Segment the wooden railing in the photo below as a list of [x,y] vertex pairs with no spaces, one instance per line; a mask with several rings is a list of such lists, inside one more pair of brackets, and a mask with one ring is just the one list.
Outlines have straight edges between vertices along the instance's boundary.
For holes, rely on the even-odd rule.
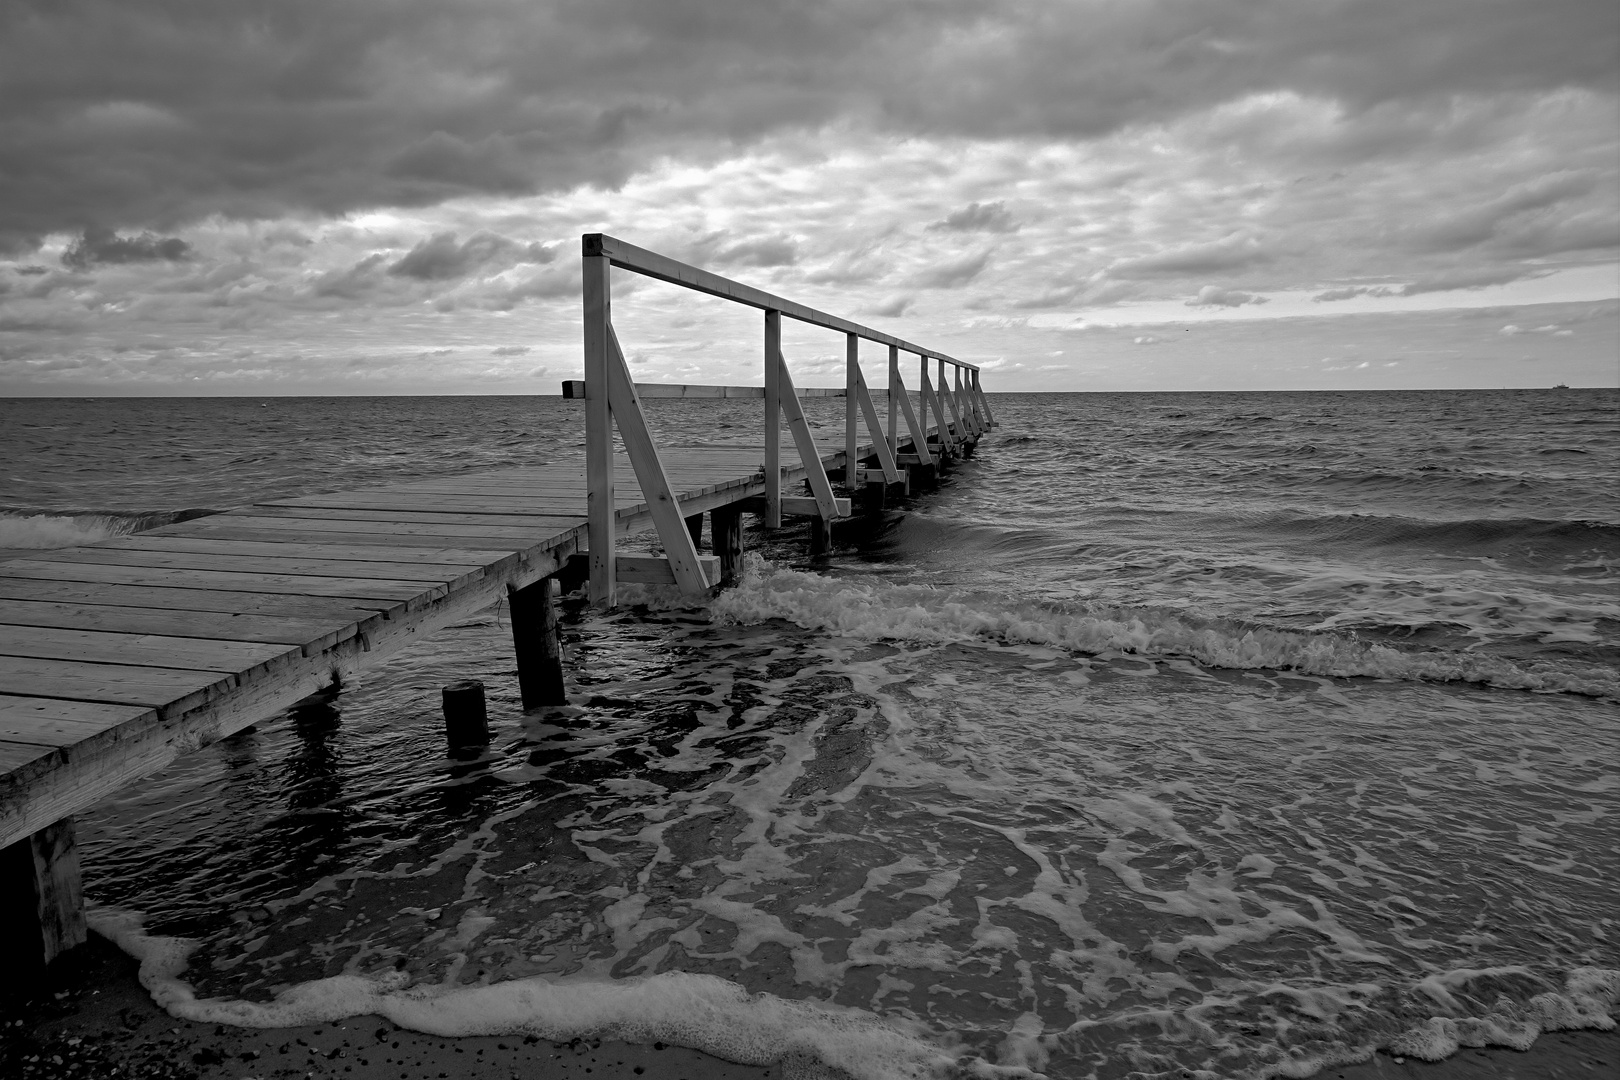
[[[611,267],[616,267],[763,310],[764,314],[764,452],[766,527],[780,527],[783,509],[780,431],[784,416],[811,490],[816,513],[827,522],[847,511],[848,502],[837,498],[815,445],[780,346],[783,316],[846,334],[846,381],[845,482],[852,487],[868,477],[860,476],[858,426],[864,419],[878,464],[870,480],[898,483],[903,464],[936,464],[936,454],[952,455],[995,423],[980,385],[979,367],[875,329],[803,305],[602,234],[585,234],[582,239],[589,564],[592,603],[612,607],[616,598],[615,512],[612,426],[617,426],[676,583],[688,594],[705,593],[711,585],[666,474],[611,320]],[[861,370],[858,343],[863,339],[888,346],[888,426],[883,428]],[[921,362],[918,409],[914,409],[900,374],[900,352],[916,353]],[[902,413],[910,438],[910,454],[902,454],[896,427]],[[938,451],[929,442],[930,413],[937,426]],[[937,363],[938,385],[930,380],[930,362]]]

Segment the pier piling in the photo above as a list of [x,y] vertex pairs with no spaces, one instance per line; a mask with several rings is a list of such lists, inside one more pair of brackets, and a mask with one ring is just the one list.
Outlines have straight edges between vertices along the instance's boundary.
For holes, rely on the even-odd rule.
[[61,954],[88,940],[73,819],[64,818],[0,850],[0,911],[4,919],[5,969],[14,973],[38,970]]
[[447,742],[451,750],[486,745],[490,740],[486,707],[484,683],[477,680],[462,680],[446,685],[441,692]]
[[523,708],[527,711],[536,707],[567,705],[557,601],[561,586],[556,576],[550,576],[521,589],[508,587],[508,605]]

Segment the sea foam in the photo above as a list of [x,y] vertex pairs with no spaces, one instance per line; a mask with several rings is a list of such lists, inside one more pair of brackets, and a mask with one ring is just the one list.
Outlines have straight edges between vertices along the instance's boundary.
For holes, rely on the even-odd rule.
[[[599,1037],[644,1044],[662,1040],[742,1064],[784,1066],[784,1075],[815,1076],[817,1062],[841,1069],[859,1080],[910,1080],[951,1071],[954,1060],[920,1033],[862,1011],[756,993],[714,976],[673,972],[623,980],[530,977],[481,986],[407,985],[407,977],[334,976],[292,986],[267,1003],[197,997],[182,976],[195,942],[145,933],[138,914],[102,907],[91,912],[90,926],[140,962],[139,979],[158,1005],[179,1019],[254,1028],[281,1028],[333,1022],[361,1015],[379,1015],[404,1028],[436,1036],[528,1034],[554,1041]],[[1024,1069],[971,1065],[973,1075],[1014,1078],[1035,1075]]]

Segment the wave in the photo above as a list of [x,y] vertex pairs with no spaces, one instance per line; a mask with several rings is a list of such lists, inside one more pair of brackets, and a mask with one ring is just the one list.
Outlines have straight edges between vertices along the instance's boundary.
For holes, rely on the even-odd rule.
[[[628,979],[530,977],[479,986],[408,985],[408,977],[335,976],[295,985],[268,1002],[199,998],[181,976],[197,941],[146,934],[136,914],[106,907],[89,912],[90,926],[140,962],[139,979],[157,1004],[173,1016],[195,1022],[255,1028],[286,1028],[376,1014],[408,1029],[435,1036],[534,1035],[558,1043],[577,1038],[607,1038],[636,1043],[670,1042],[742,1064],[759,1065],[820,1061],[860,1080],[896,1080],[939,1073],[953,1059],[923,1038],[920,1030],[855,1009],[753,993],[716,976],[675,972]],[[981,1076],[1029,1077],[1027,1070],[992,1069]]]
[[211,509],[190,508],[178,510],[137,512],[33,512],[9,510],[0,511],[0,550],[49,549],[90,544],[215,513]]
[[1185,658],[1207,667],[1241,670],[1283,670],[1328,677],[1366,677],[1409,681],[1474,683],[1496,687],[1620,699],[1620,674],[1608,668],[1560,662],[1519,662],[1485,653],[1409,649],[1361,640],[1353,634],[1269,628],[1233,620],[1207,619],[1169,609],[1081,603],[1059,604],[981,593],[955,594],[926,587],[848,581],[777,567],[750,555],[741,582],[714,600],[711,615],[722,623],[752,624],[778,617],[803,627],[852,637],[942,643],[981,640],[1055,647],[1087,655],[1118,653],[1142,657]]

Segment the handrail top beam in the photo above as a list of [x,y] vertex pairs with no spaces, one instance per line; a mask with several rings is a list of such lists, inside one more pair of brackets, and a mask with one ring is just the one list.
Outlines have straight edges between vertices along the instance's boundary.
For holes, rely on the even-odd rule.
[[765,310],[774,310],[795,320],[856,336],[876,343],[894,346],[925,358],[938,360],[969,371],[980,371],[979,367],[886,333],[824,312],[645,249],[602,233],[582,234],[582,255],[587,256],[605,256],[615,266],[674,284]]

